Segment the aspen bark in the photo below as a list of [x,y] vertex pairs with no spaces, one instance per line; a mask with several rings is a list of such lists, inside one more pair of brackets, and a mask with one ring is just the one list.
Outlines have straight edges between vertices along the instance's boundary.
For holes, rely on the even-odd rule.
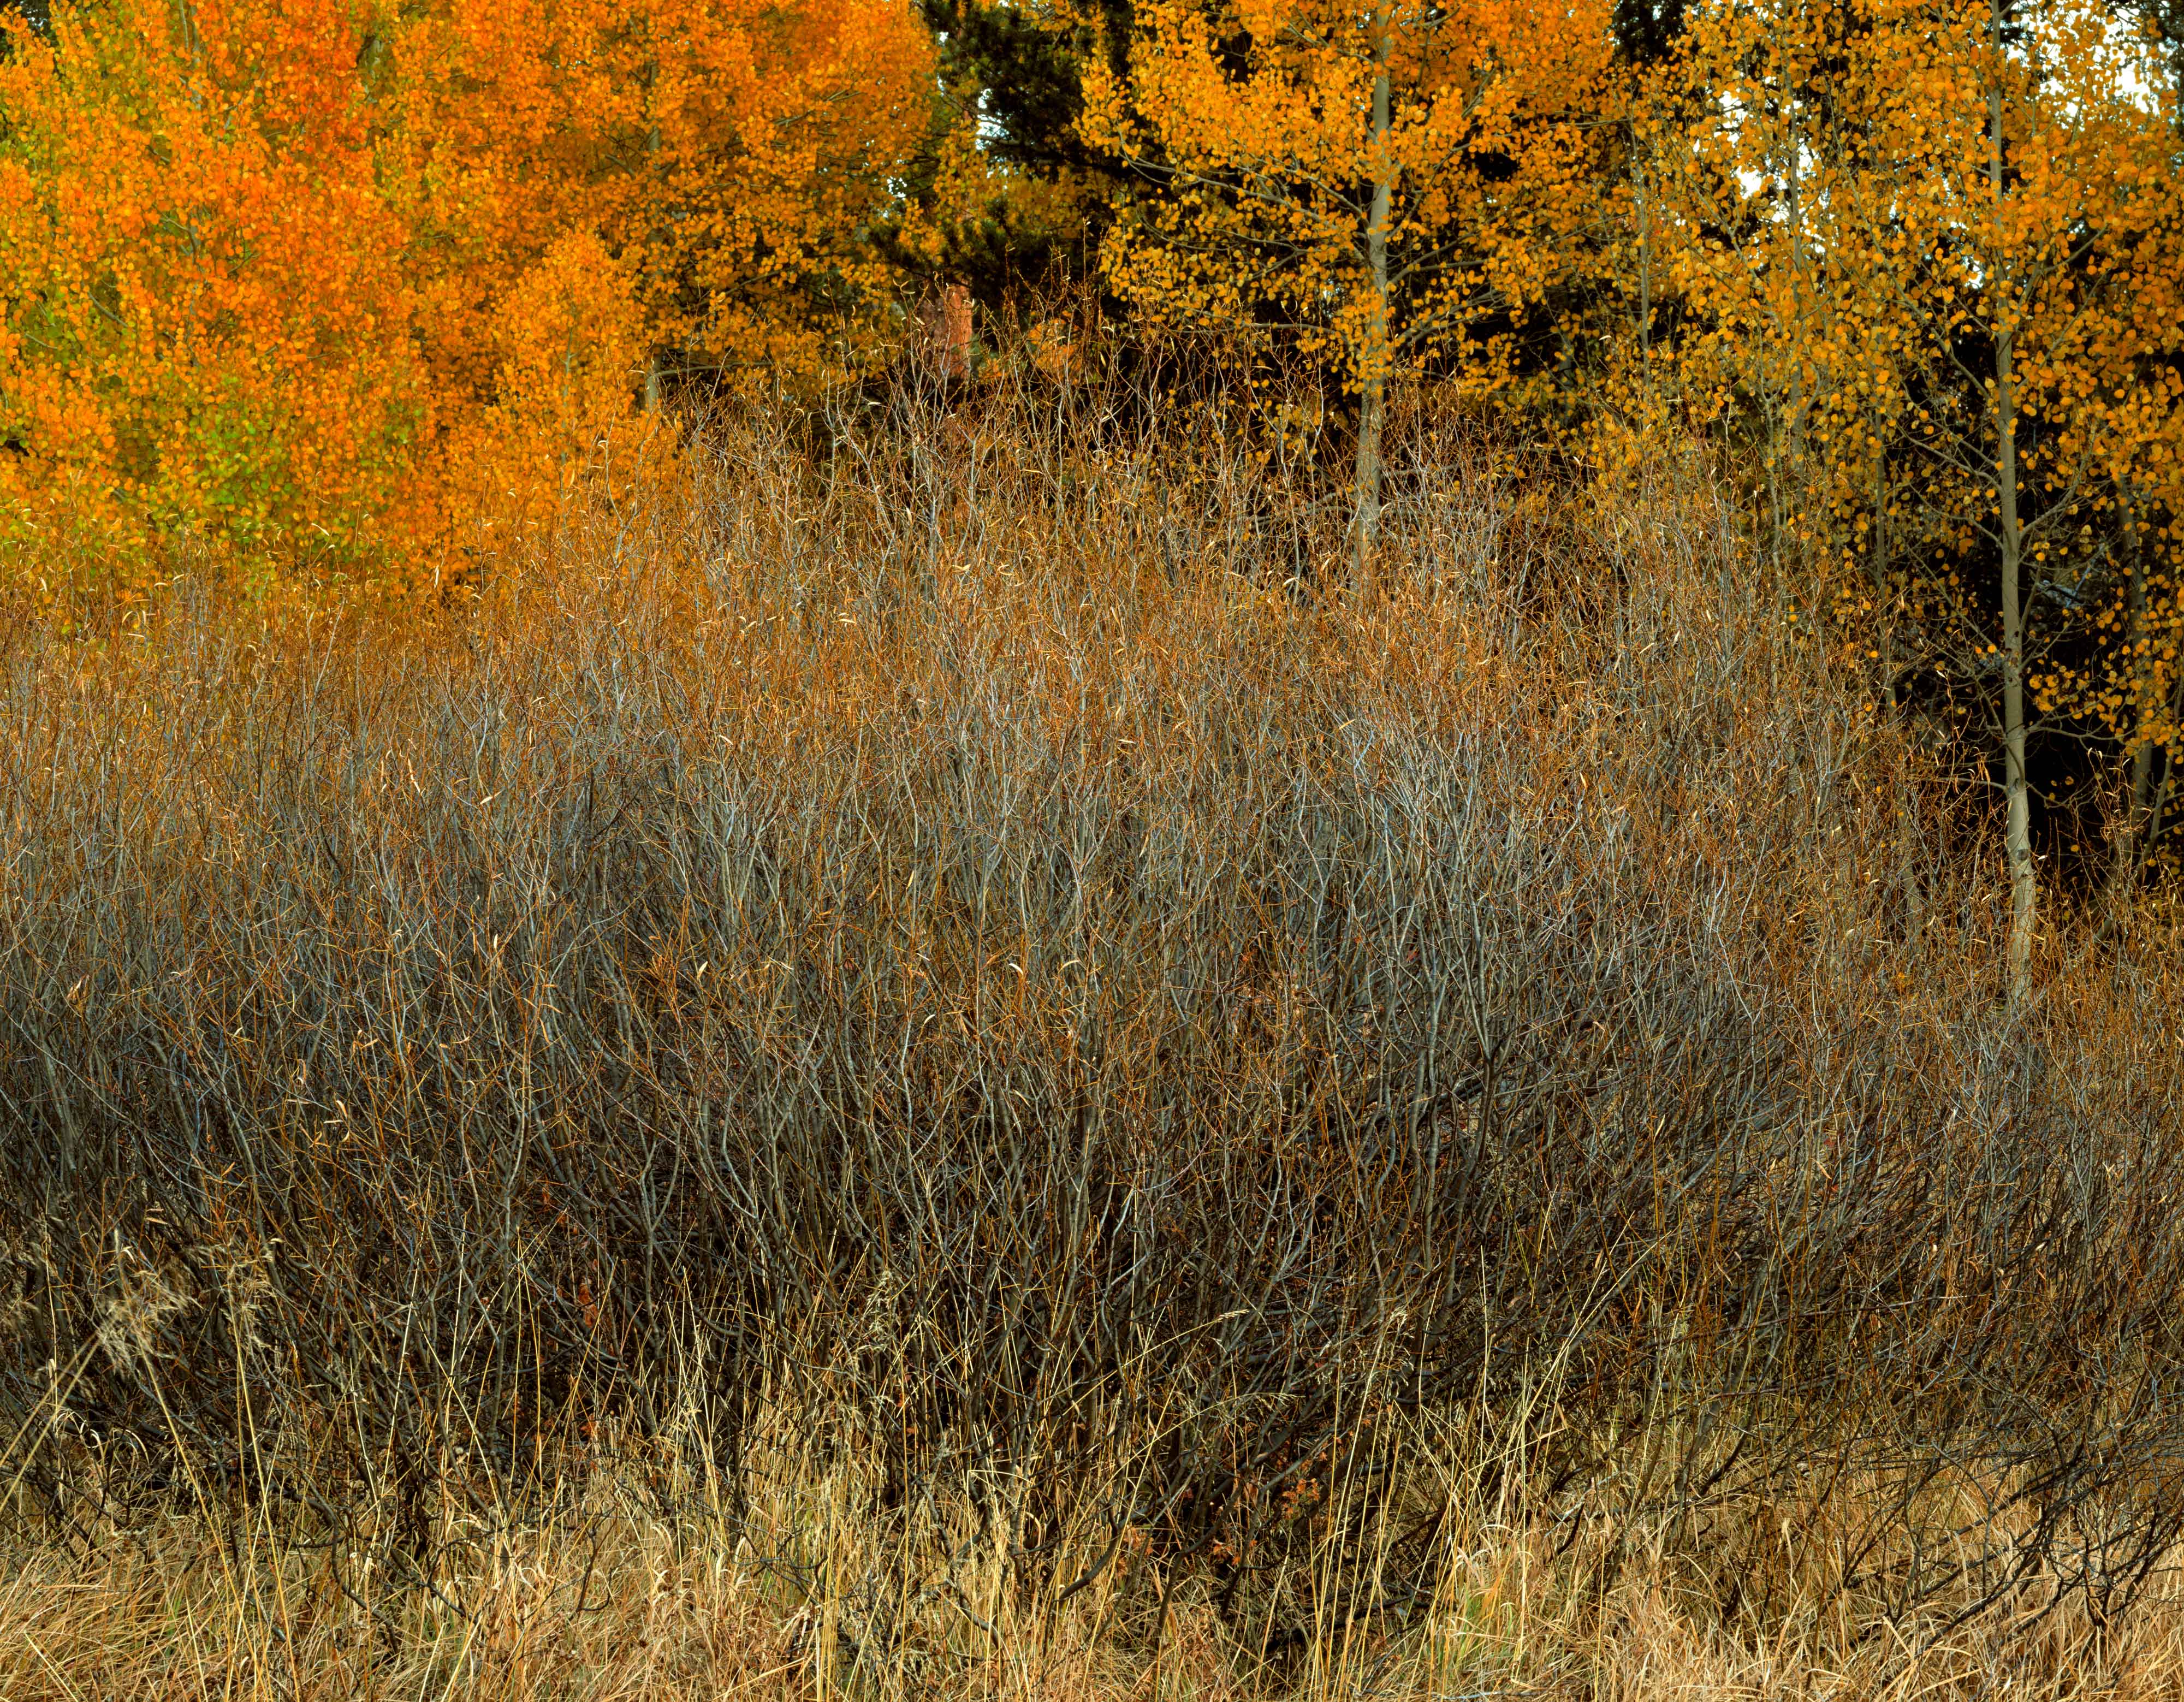
[[1361,399],[1355,477],[1356,515],[1354,523],[1356,565],[1361,575],[1369,562],[1379,525],[1390,343],[1390,308],[1387,248],[1391,218],[1394,166],[1389,140],[1390,125],[1390,33],[1385,11],[1375,15],[1374,66],[1369,155],[1373,178],[1373,191],[1366,235],[1369,295],[1367,333],[1360,366]]
[[2013,1004],[2025,992],[2036,919],[2036,882],[2030,836],[2030,799],[2026,762],[2021,527],[2017,510],[2012,332],[2005,330],[1997,337],[1996,366],[1999,439],[1997,485],[2001,506],[2003,643],[2007,857],[2010,878],[2011,914],[2008,950],[2008,984]]
[[1638,326],[1643,377],[1647,389],[1647,401],[1652,401],[1652,364],[1651,355],[1651,329],[1652,312],[1651,235],[1647,176],[1642,165],[1635,172],[1635,214],[1637,227],[1640,295]]
[[[2010,923],[2007,951],[2008,985],[2011,1004],[2020,1003],[2026,991],[2036,922],[2036,880],[2031,842],[2025,695],[2025,603],[2022,593],[2023,535],[2018,506],[2014,360],[2014,323],[2009,318],[2004,282],[1996,280],[1994,372],[1997,444],[1996,481],[2002,558],[2003,695],[2006,810],[2005,844],[2010,884]],[[1997,64],[1990,96],[1990,192],[1998,215],[2004,195],[2003,96]],[[1997,58],[2002,52],[2002,0],[1990,0],[1992,42]]]
[[2128,563],[2126,639],[2131,670],[2129,782],[2114,844],[2109,898],[2113,914],[2120,919],[2130,909],[2141,866],[2141,837],[2152,798],[2153,742],[2146,736],[2150,682],[2145,654],[2147,589],[2145,566],[2136,517],[2137,494],[2127,479],[2119,494]]

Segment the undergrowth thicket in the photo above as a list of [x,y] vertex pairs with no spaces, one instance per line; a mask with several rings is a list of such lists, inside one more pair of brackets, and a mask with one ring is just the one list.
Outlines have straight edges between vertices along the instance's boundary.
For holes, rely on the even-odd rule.
[[1670,452],[1610,483],[1418,421],[1368,575],[1345,566],[1346,507],[1234,441],[1090,398],[1061,409],[898,399],[799,441],[758,420],[724,421],[667,483],[567,515],[533,561],[428,622],[259,611],[186,585],[135,628],[12,640],[0,676],[0,1086],[8,1589],[0,1591],[0,1688],[7,1694],[1249,1694],[2176,1693],[2184,1661],[2170,1568],[2184,1525],[2178,955],[2159,910],[2057,924],[2029,1002],[2003,999],[1998,858],[1941,750],[1833,670],[1701,459]]

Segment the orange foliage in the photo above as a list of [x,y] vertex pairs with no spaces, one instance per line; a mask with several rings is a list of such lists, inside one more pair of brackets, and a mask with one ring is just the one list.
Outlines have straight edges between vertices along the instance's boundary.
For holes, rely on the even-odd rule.
[[0,64],[0,432],[16,452],[0,460],[0,546],[55,585],[91,570],[142,567],[156,539],[216,539],[269,560],[341,566],[415,544],[422,448],[432,427],[432,377],[404,332],[413,310],[401,262],[406,232],[377,187],[372,116],[355,75],[358,42],[342,0],[244,0],[180,11],[144,0],[58,11],[48,42],[11,20],[8,59]]
[[863,354],[888,326],[887,279],[866,234],[891,204],[890,178],[923,132],[931,44],[902,0],[658,0],[633,6],[579,0],[359,7],[347,0],[109,0],[58,8],[47,34],[10,18],[0,94],[0,561],[50,593],[87,579],[125,597],[159,571],[176,544],[207,544],[268,575],[430,578],[497,525],[532,523],[578,479],[610,477],[651,431],[638,412],[676,380],[807,386]]
[[889,182],[922,137],[928,119],[932,43],[902,0],[515,0],[503,8],[438,0],[429,14],[404,25],[392,46],[390,155],[420,237],[419,276],[429,301],[425,334],[471,384],[488,389],[500,346],[493,300],[569,230],[593,228],[627,271],[652,351],[676,372],[719,374],[738,384],[809,383],[870,344],[889,277],[868,243],[869,229],[893,204]]

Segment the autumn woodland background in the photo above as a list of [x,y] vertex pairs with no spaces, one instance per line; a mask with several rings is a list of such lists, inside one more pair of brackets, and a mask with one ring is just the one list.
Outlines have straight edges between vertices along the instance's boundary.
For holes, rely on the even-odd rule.
[[2184,1693],[2184,16],[2170,0],[1716,0],[1329,5],[1319,0],[8,0],[0,22],[0,1696],[2175,1696]]

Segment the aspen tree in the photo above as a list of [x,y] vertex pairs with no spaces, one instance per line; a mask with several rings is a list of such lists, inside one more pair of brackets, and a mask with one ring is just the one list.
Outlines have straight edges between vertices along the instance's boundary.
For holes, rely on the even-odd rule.
[[1251,340],[1281,333],[1336,375],[1359,401],[1352,541],[1362,562],[1379,522],[1388,391],[1393,379],[1434,363],[1469,389],[1489,393],[1508,382],[1517,328],[1568,268],[1573,237],[1587,217],[1596,131],[1612,50],[1609,8],[1590,0],[1554,9],[1487,1],[1430,6],[1396,0],[1356,8],[1316,0],[1152,0],[1139,6],[1124,75],[1095,64],[1085,72],[1085,133],[1137,175],[1101,259],[1112,285],[1155,324],[1209,329]]
[[[2177,311],[2173,170],[2164,165],[2166,117],[2145,103],[2137,64],[2097,8],[2065,0],[2010,14],[1996,1],[1849,0],[1844,4],[1724,6],[1695,22],[1690,75],[1710,92],[1683,188],[1680,285],[1711,321],[1686,352],[1736,385],[1772,371],[1794,376],[1801,445],[1797,528],[1818,561],[1850,566],[1814,599],[1863,659],[1907,633],[1970,686],[1987,706],[1999,767],[2008,896],[2005,972],[2013,1000],[2025,993],[2039,918],[2030,740],[2042,723],[2121,725],[2124,679],[2138,672],[2142,700],[2158,690],[2144,651],[2126,658],[2124,499],[2174,460],[2178,416],[2165,379],[2147,389],[2145,362]],[[2179,618],[2172,592],[2142,596],[2138,629]],[[1798,165],[1796,198],[1774,160]]]

